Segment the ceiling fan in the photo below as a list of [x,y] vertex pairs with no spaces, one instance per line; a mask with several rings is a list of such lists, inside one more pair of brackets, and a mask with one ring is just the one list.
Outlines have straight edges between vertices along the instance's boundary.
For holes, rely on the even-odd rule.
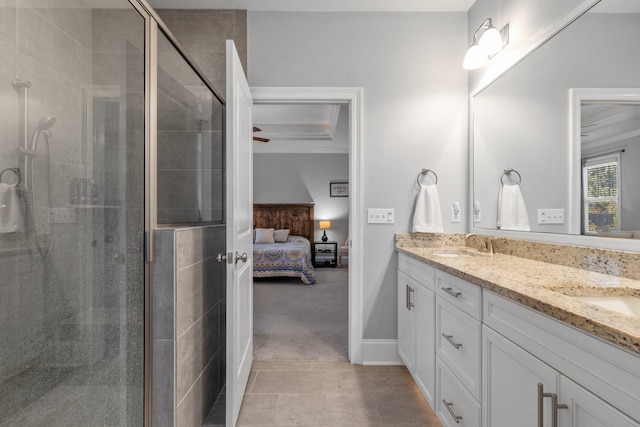
[[[256,141],[260,142],[267,143],[271,140],[270,139],[253,136],[253,140]],[[253,132],[261,132],[262,130],[260,128],[253,126]]]

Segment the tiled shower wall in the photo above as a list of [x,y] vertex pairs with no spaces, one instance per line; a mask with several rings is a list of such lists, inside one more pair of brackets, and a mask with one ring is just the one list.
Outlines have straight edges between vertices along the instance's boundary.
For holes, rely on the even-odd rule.
[[247,73],[247,10],[158,9],[158,14],[176,37],[187,53],[195,62],[221,96],[225,98],[226,86],[226,39],[234,40],[243,68]]
[[156,256],[154,277],[154,426],[201,427],[225,384],[226,296],[225,264],[219,264],[215,258],[217,253],[226,251],[225,224],[200,227],[156,230]]
[[[81,155],[83,149],[82,132],[82,108],[83,90],[91,81],[91,10],[86,8],[54,9],[30,7],[32,2],[1,0],[0,5],[0,139],[0,170],[10,167],[23,167],[14,149],[21,145],[24,137],[22,129],[23,90],[13,89],[11,82],[15,78],[33,83],[29,93],[29,138],[43,116],[56,116],[57,122],[52,129],[53,137],[52,147],[53,207],[69,207],[68,184],[72,178],[84,174]],[[34,250],[33,231],[27,209],[26,233],[0,233],[0,343],[0,377],[6,377],[21,371],[26,365],[35,361],[53,366],[61,364],[58,355],[62,352],[67,355],[66,364],[81,363],[88,355],[74,339],[66,336],[60,325],[81,315],[91,296],[83,263],[76,262],[86,252],[82,236],[87,225],[86,213],[79,213],[74,224],[55,224],[53,250],[48,258],[43,258]],[[41,139],[34,167],[34,178],[41,184],[49,180],[44,175],[49,155]],[[40,194],[47,190],[39,187]]]

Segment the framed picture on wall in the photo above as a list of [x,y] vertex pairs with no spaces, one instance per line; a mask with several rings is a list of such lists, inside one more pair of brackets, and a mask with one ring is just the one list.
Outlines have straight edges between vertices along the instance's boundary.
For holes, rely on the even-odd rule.
[[330,197],[349,197],[349,185],[348,181],[330,181]]

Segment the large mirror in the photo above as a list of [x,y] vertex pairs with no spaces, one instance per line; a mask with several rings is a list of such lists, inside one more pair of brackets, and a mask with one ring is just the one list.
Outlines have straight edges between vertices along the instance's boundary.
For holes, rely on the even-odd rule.
[[603,0],[492,83],[472,97],[473,196],[472,229],[494,229],[631,238],[640,238],[640,104],[640,1]]

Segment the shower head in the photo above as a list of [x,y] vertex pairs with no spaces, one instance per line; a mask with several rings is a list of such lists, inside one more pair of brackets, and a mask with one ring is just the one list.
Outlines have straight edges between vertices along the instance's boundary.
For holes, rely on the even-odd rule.
[[56,118],[52,116],[44,116],[40,121],[37,128],[38,130],[43,131],[51,129],[55,123],[56,122]]
[[52,128],[56,121],[56,118],[52,116],[44,116],[40,121],[32,137],[30,149],[35,152],[36,151],[38,138],[40,133],[44,131],[47,131]]

